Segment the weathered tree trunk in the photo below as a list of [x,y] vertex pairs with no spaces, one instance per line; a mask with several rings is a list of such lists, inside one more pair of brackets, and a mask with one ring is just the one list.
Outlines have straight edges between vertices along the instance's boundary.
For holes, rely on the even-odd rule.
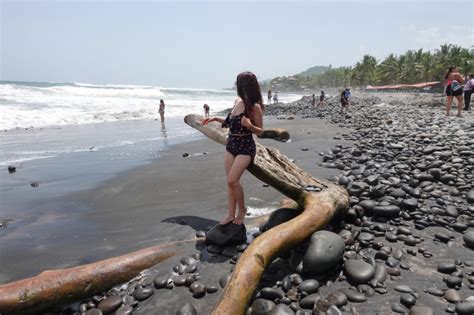
[[[253,164],[248,169],[251,173],[264,182],[272,186],[304,208],[303,213],[291,220],[275,227],[267,231],[255,239],[240,258],[229,282],[223,292],[219,301],[214,307],[213,314],[244,314],[251,298],[260,281],[262,275],[265,269],[279,253],[300,243],[325,225],[336,215],[340,215],[347,210],[349,203],[349,197],[347,191],[341,187],[324,180],[319,180],[305,172],[274,148],[267,148],[257,143],[257,154]],[[189,115],[184,118],[187,124],[197,129],[214,141],[225,144],[226,140],[225,131],[220,128],[218,124],[200,125],[203,117],[196,115]]]
[[81,299],[109,289],[115,285],[125,282],[136,276],[142,271],[168,258],[190,249],[197,239],[192,239],[167,243],[144,249],[128,254],[81,266],[65,269],[45,271],[36,276],[0,286],[0,314],[19,314],[36,313],[54,306]]

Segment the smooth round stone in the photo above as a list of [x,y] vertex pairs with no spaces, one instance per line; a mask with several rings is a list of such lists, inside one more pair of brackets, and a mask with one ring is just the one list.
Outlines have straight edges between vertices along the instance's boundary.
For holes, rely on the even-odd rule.
[[402,304],[398,303],[392,303],[391,306],[391,310],[396,313],[404,313],[402,314],[406,313],[406,309]]
[[397,235],[396,235],[392,233],[387,233],[385,236],[388,241],[391,242],[397,242],[398,240],[398,239]]
[[260,293],[261,297],[262,298],[270,300],[281,299],[283,298],[284,294],[284,293],[281,289],[269,287],[264,287],[266,288],[261,289]]
[[299,304],[301,308],[307,309],[311,309],[312,310],[316,301],[317,300],[321,297],[320,296],[319,294],[311,294],[307,296],[300,300]]
[[168,283],[168,279],[167,277],[163,278],[159,276],[158,276],[154,279],[153,283],[156,289],[161,289],[166,287]]
[[188,303],[186,303],[178,310],[176,314],[179,315],[196,315],[198,314],[196,309],[192,304]]
[[187,265],[184,270],[187,273],[192,273],[196,272],[197,268],[197,265],[194,263]]
[[344,293],[349,301],[355,303],[361,303],[367,301],[367,297],[362,293],[353,290],[347,289],[342,289],[341,292]]
[[344,264],[344,272],[347,278],[351,281],[358,284],[366,283],[372,279],[375,273],[375,268],[371,265],[365,261],[352,259],[347,259]]
[[440,297],[444,295],[445,294],[444,291],[438,288],[434,287],[431,287],[427,289],[426,292],[432,295]]
[[460,287],[462,284],[462,279],[458,277],[453,276],[449,276],[451,277],[446,278],[446,283],[448,286],[449,287]]
[[267,314],[270,315],[293,315],[295,314],[293,310],[287,305],[283,304],[278,304]]
[[471,249],[474,249],[474,230],[468,230],[463,236],[463,238],[465,246]]
[[469,302],[465,302],[457,304],[455,310],[459,315],[470,315],[474,314],[474,301],[467,301]]
[[411,235],[410,235],[405,238],[404,243],[409,246],[415,246],[417,243],[417,239],[415,238]]
[[297,210],[288,208],[281,208],[272,212],[267,222],[263,225],[261,229],[262,231],[263,232],[276,226],[292,219],[299,215],[301,212]]
[[364,232],[360,234],[358,238],[359,242],[364,242],[368,243],[374,240],[374,235],[370,233],[369,233]]
[[397,217],[399,215],[400,211],[400,207],[399,207],[395,205],[378,205],[373,208],[372,212],[373,216],[375,216],[389,218]]
[[377,202],[373,200],[367,200],[360,201],[358,205],[362,207],[364,210],[369,212],[373,210],[373,209],[377,204]]
[[224,289],[226,285],[230,279],[232,274],[228,274],[223,276],[222,276],[219,281],[219,284],[222,289]]
[[439,266],[437,268],[438,272],[446,274],[450,274],[455,271],[456,271],[456,265],[452,262],[443,262],[437,265]]
[[394,287],[394,290],[398,292],[405,293],[412,293],[413,291],[413,289],[406,285],[398,285]]
[[474,190],[470,190],[466,195],[466,199],[469,204],[474,204]]
[[206,291],[206,292],[211,294],[216,292],[218,291],[218,287],[214,286],[207,286]]
[[346,295],[343,292],[339,291],[335,291],[331,293],[330,293],[326,298],[329,303],[338,307],[341,307],[347,304],[348,302]]
[[184,286],[186,283],[186,277],[182,276],[178,276],[173,279],[173,283],[177,286]]
[[409,210],[414,210],[418,207],[418,203],[417,199],[413,198],[408,198],[410,199],[404,199],[402,202],[402,207]]
[[452,289],[445,290],[444,297],[448,302],[455,303],[459,302],[461,299],[460,295],[459,294],[456,290]]
[[384,266],[380,265],[376,265],[375,270],[374,276],[372,280],[374,287],[378,284],[380,283],[384,283],[387,277],[387,274],[386,269]]
[[409,315],[435,315],[434,311],[431,307],[425,306],[413,306],[410,310],[408,314]]
[[106,298],[100,302],[97,308],[101,310],[104,314],[108,314],[113,312],[119,308],[122,304],[122,298],[119,296],[111,296]]
[[204,284],[197,282],[195,282],[191,284],[189,288],[192,293],[194,298],[199,298],[203,297],[206,293],[206,287]]
[[115,311],[115,315],[129,315],[133,314],[133,307],[130,305],[122,305]]
[[143,287],[136,289],[133,295],[136,300],[141,301],[142,301],[149,298],[149,297],[153,295],[154,291],[155,290],[151,287]]
[[90,309],[84,314],[87,315],[103,315],[103,313],[100,309],[94,308]]
[[345,244],[343,239],[338,234],[328,231],[318,231],[313,234],[310,241],[310,244],[304,256],[302,264],[304,272],[310,274],[322,274],[328,271],[341,261],[345,250]]
[[298,291],[301,292],[305,292],[309,294],[311,294],[317,292],[319,287],[319,283],[317,280],[313,279],[309,279],[302,282],[298,287]]
[[400,295],[400,300],[401,304],[402,304],[409,308],[416,304],[416,299],[412,294],[406,293],[404,293]]
[[275,307],[275,303],[271,301],[259,298],[259,299],[254,300],[251,307],[252,309],[251,315],[268,315],[269,312]]

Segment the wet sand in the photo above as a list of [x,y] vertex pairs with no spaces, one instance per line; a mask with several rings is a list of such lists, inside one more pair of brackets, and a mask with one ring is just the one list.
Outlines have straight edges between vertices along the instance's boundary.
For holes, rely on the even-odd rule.
[[[205,230],[223,217],[226,210],[226,189],[223,162],[224,146],[205,139],[183,144],[178,144],[161,153],[161,157],[151,163],[120,174],[96,188],[56,197],[37,205],[37,219],[4,229],[0,237],[0,266],[0,284],[34,275],[44,270],[69,267],[111,257],[171,240],[183,239],[193,235],[196,230]],[[292,142],[284,143],[268,139],[258,140],[265,145],[275,147],[296,161],[303,169],[320,178],[328,178],[336,174],[336,170],[321,168],[316,164],[322,161],[318,153],[327,150],[337,143],[333,138],[348,130],[325,123],[319,119],[278,120],[274,118],[264,118],[268,128],[273,126],[289,130]],[[242,179],[250,214],[255,214],[276,209],[283,196],[271,187],[266,187],[249,173],[245,173]],[[97,161],[97,168],[106,161]],[[183,157],[183,153],[188,153],[189,157]]]

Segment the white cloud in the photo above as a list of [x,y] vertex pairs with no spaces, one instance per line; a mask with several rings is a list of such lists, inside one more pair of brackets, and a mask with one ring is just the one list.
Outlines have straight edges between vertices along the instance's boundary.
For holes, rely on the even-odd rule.
[[471,23],[466,26],[454,25],[448,25],[442,28],[437,27],[421,28],[416,27],[412,24],[402,28],[403,32],[409,33],[414,42],[413,44],[417,47],[429,50],[439,48],[439,46],[446,43],[460,45],[464,47],[471,47],[474,43],[474,28]]

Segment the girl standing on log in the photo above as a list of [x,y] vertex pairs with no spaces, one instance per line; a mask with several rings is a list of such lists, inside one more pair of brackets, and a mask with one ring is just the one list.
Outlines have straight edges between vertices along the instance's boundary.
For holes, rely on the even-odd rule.
[[[256,153],[256,145],[254,140],[252,134],[261,135],[263,132],[263,112],[264,108],[262,96],[259,84],[255,75],[249,71],[238,74],[236,83],[238,96],[231,111],[225,119],[217,117],[206,118],[202,122],[202,126],[214,121],[222,123],[222,128],[229,128],[229,132],[224,159],[227,179],[228,203],[228,214],[220,223],[224,225],[232,222],[236,224],[242,224],[244,220],[247,210],[245,206],[243,189],[240,180],[241,176],[247,167],[252,163]],[[236,215],[236,205],[239,209],[237,217]]]

